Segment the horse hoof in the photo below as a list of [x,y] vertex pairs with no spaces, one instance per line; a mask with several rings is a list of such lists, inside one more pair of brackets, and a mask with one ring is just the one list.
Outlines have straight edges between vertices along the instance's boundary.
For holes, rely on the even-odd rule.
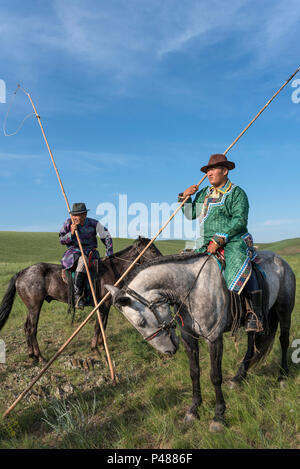
[[183,422],[185,426],[189,426],[193,424],[198,418],[199,420],[199,417],[189,412],[185,415]]
[[31,365],[34,366],[38,365],[39,361],[37,357],[33,356],[31,356],[30,359]]
[[227,383],[228,388],[231,390],[233,390],[237,388],[238,387],[238,383],[235,381],[231,380],[230,379]]
[[96,347],[92,348],[91,347],[91,352],[94,358],[95,359],[99,359],[100,356],[101,358],[101,354],[98,348]]
[[237,388],[241,386],[243,381],[243,379],[241,378],[234,378],[226,380],[226,385],[227,383],[228,388],[232,390]]
[[286,377],[282,376],[281,375],[278,379],[278,383],[280,388],[282,389],[286,387],[287,383],[286,381]]
[[48,361],[44,359],[41,355],[37,356],[31,355],[33,356],[30,356],[31,361],[32,365],[37,366],[35,365],[42,364],[46,364],[47,362]]
[[226,426],[222,423],[218,421],[214,421],[214,420],[210,423],[209,430],[210,432],[215,433],[222,433],[224,431],[225,427]]

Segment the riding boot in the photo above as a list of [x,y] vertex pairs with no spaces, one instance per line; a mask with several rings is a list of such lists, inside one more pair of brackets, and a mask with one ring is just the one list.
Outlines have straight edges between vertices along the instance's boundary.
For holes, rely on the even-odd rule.
[[87,275],[83,272],[75,272],[74,281],[74,288],[75,304],[75,308],[79,309],[83,309],[84,307],[84,300],[83,293],[86,276]]
[[245,327],[246,332],[261,332],[264,330],[263,325],[262,297],[262,290],[257,290],[249,293],[249,297],[250,309],[248,312],[246,319],[246,329]]

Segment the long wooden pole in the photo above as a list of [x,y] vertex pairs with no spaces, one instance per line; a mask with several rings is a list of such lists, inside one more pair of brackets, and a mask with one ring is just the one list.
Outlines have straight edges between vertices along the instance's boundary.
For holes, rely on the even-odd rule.
[[[89,320],[93,315],[98,308],[110,297],[111,293],[109,291],[95,307],[73,333],[70,337],[61,347],[56,353],[49,361],[35,378],[31,382],[28,386],[18,397],[14,402],[6,411],[3,415],[3,418],[7,416],[30,390],[34,385],[51,365],[59,356],[67,346],[76,336]],[[163,226],[155,236],[140,253],[137,257],[133,262],[122,275],[114,285],[118,286],[120,283],[130,271],[146,251],[167,225],[170,220],[175,216],[180,207],[178,207],[169,220]]]
[[[225,156],[229,150],[233,147],[242,136],[256,120],[269,105],[282,90],[292,79],[298,72],[300,68],[299,66],[296,70],[286,81],[270,99],[256,115],[231,144],[223,153]],[[205,175],[200,181],[197,185],[198,186],[202,183],[207,176]]]
[[[41,371],[28,386],[18,397],[10,407],[6,411],[3,415],[4,418],[13,410],[20,401],[30,390],[62,352],[89,320],[93,315],[98,307],[100,307],[103,302],[110,297],[111,293],[108,292],[86,318],[67,341],[65,343],[45,366]],[[138,256],[118,280],[114,285],[118,286],[120,282],[124,279],[148,248],[152,245],[155,240],[186,202],[190,196],[184,197],[184,199],[166,222]],[[237,142],[246,131],[266,108],[276,96],[296,74],[300,70],[300,66],[296,71],[281,87],[255,117],[250,123],[239,135],[229,147],[225,150],[224,154],[228,152],[231,147]],[[197,185],[199,186],[207,176],[205,174]]]
[[300,68],[299,66],[296,70],[286,81],[279,89],[263,107],[251,121],[231,144],[225,151],[223,154],[227,155],[226,154],[235,144],[256,120],[269,105],[274,99],[282,90],[292,79],[298,72]]
[[[59,172],[57,167],[50,147],[46,136],[44,130],[39,114],[38,114],[34,103],[32,99],[30,94],[20,87],[22,90],[28,97],[34,110],[34,111],[39,123],[43,137],[45,142],[53,165],[55,170],[62,193],[66,203],[69,214],[73,224],[73,218],[68,200],[63,186]],[[97,300],[94,288],[85,255],[83,250],[81,241],[77,230],[76,228],[75,233],[80,250],[81,254],[84,264],[90,287],[95,307],[97,304]],[[103,339],[104,345],[108,360],[112,380],[116,379],[115,378],[114,370],[107,342],[103,325],[101,317],[99,312],[99,308],[97,308],[97,315],[99,324]]]

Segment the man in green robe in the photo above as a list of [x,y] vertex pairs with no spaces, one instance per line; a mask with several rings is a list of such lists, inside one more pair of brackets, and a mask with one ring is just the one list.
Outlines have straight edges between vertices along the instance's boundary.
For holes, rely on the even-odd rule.
[[[211,185],[199,190],[197,185],[191,186],[178,196],[179,202],[190,196],[182,208],[184,215],[191,220],[198,218],[200,225],[200,237],[197,241],[197,252],[214,254],[218,253],[224,256],[226,265],[224,275],[228,289],[239,294],[244,291],[249,300],[252,312],[247,318],[246,331],[262,332],[262,292],[259,288],[255,273],[252,269],[251,261],[256,261],[257,255],[253,246],[253,239],[247,228],[249,205],[247,196],[243,189],[230,181],[228,177],[229,171],[235,168],[235,164],[227,159],[225,155],[217,154],[211,156],[208,164],[200,169],[206,174]],[[197,192],[193,202],[191,196]]]

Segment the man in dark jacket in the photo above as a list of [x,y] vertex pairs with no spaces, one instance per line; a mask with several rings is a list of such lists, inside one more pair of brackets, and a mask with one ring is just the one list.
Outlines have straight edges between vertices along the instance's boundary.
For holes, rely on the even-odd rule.
[[85,203],[74,203],[71,213],[73,221],[68,217],[59,233],[60,243],[69,247],[64,254],[61,263],[64,269],[73,269],[77,262],[74,280],[75,300],[75,307],[82,309],[84,305],[83,296],[83,290],[86,277],[86,273],[84,263],[74,230],[77,230],[86,259],[92,260],[100,258],[97,248],[97,234],[106,248],[106,255],[109,256],[113,254],[113,245],[111,236],[107,229],[99,221],[87,217],[87,211]]

